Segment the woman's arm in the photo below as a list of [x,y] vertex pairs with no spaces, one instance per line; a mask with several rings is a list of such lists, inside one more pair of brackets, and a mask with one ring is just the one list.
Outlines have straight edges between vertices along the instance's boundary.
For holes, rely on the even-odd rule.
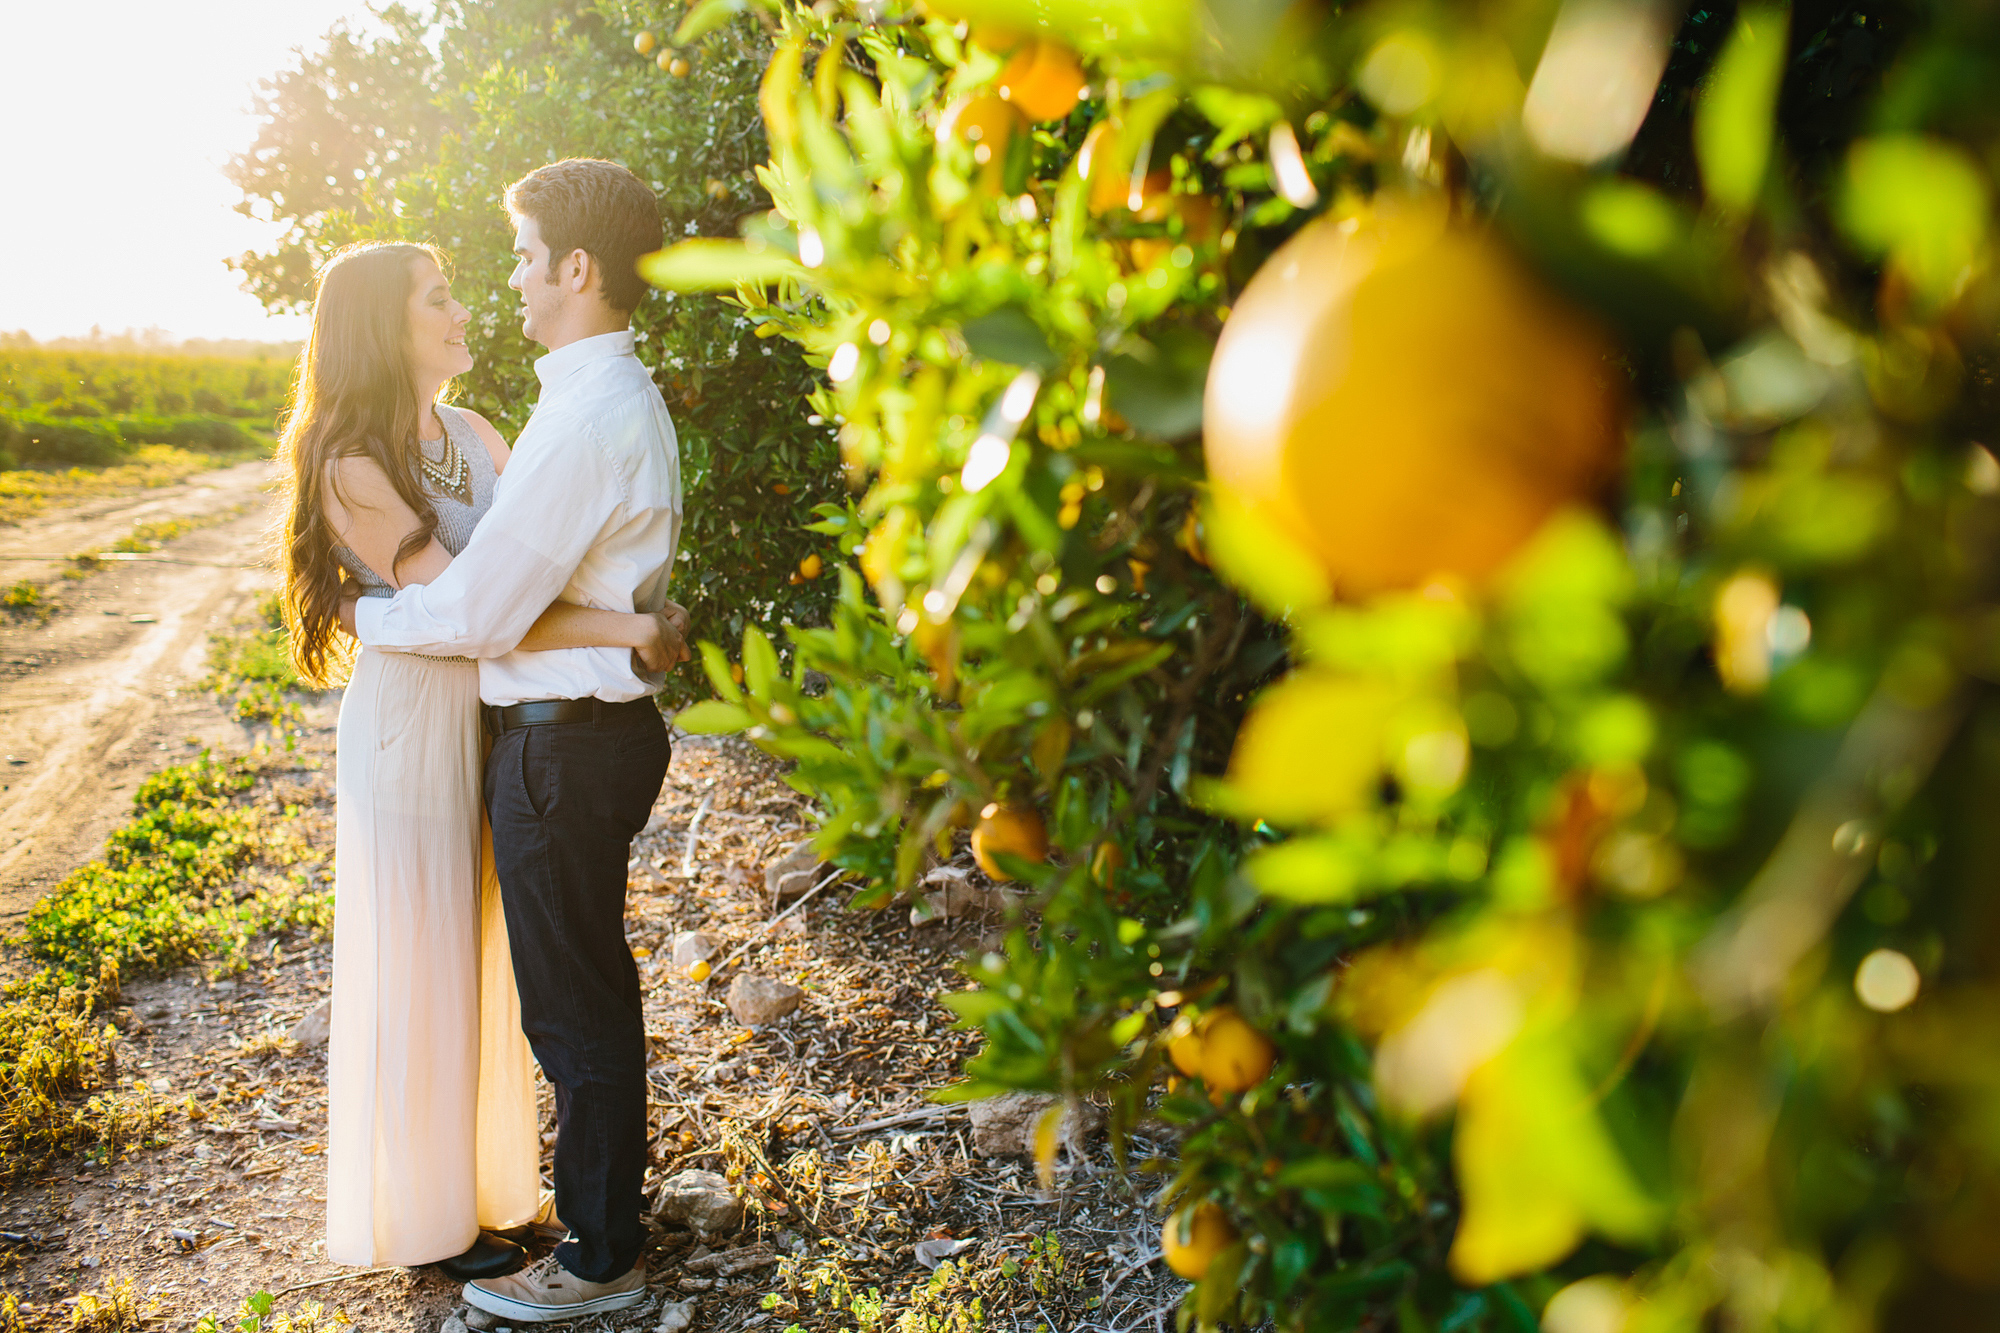
[[349,454],[330,463],[324,505],[327,521],[339,540],[393,587],[430,582],[450,564],[451,554],[435,539],[398,565],[395,559],[403,541],[418,527],[418,516],[396,491],[386,474],[370,457]]

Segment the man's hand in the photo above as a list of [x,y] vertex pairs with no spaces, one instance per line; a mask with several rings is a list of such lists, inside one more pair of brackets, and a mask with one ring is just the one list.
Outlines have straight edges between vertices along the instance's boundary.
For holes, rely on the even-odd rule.
[[681,662],[691,660],[692,656],[684,637],[684,630],[689,622],[686,610],[670,603],[667,607],[646,617],[651,621],[639,645],[634,648],[634,657],[642,673],[663,673],[671,670]]
[[668,599],[664,604],[659,614],[665,616],[673,622],[679,635],[685,640],[691,627],[691,616],[687,609]]

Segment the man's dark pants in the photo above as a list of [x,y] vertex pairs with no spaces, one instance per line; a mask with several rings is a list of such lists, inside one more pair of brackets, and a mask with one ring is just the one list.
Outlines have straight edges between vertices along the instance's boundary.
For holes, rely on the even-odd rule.
[[631,841],[647,821],[666,774],[671,746],[661,717],[648,713],[599,722],[557,723],[516,728],[496,736],[485,773],[485,793],[526,1038],[555,1091],[557,1126],[554,1171],[556,1213],[573,1234],[554,1252],[565,1270],[588,1281],[613,1281],[634,1267],[642,1248],[642,1180],[646,1164],[646,1048],[638,973],[624,935],[623,912]]

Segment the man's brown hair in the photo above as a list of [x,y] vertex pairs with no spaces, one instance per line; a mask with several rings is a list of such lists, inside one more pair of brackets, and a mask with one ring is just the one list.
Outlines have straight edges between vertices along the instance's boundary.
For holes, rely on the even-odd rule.
[[580,248],[589,254],[601,271],[601,290],[612,307],[628,313],[636,309],[647,287],[636,271],[637,259],[662,247],[663,233],[658,204],[651,190],[625,167],[602,159],[572,158],[539,167],[508,188],[505,205],[511,215],[534,219],[549,250],[548,280],[554,281],[557,262]]

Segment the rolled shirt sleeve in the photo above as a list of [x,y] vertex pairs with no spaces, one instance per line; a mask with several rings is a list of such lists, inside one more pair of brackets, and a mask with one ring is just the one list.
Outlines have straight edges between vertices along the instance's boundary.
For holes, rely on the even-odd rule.
[[587,422],[568,413],[540,412],[498,482],[492,508],[477,526],[468,545],[433,583],[407,585],[392,598],[363,598],[356,607],[357,638],[368,647],[434,655],[494,658],[512,652],[543,611],[563,593],[583,559],[604,532],[618,525],[627,499],[625,481]]

